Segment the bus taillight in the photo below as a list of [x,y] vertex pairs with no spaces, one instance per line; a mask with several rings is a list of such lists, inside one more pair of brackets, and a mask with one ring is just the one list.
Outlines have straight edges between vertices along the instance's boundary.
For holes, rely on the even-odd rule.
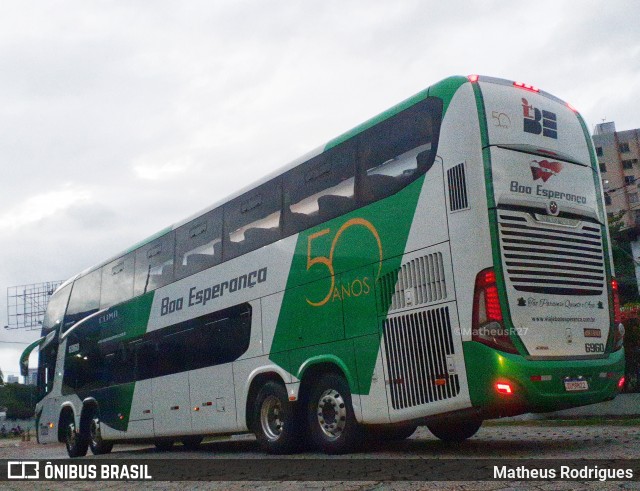
[[612,279],[611,282],[613,300],[614,316],[614,322],[617,326],[621,321],[621,315],[619,295],[619,290],[618,292],[619,287],[618,283],[616,279]]
[[489,268],[480,272],[476,277],[472,318],[472,340],[500,350],[511,353],[518,353],[503,325],[503,317],[500,302],[495,273],[493,269]]
[[469,81],[469,82],[474,83],[478,82],[479,78],[479,75],[473,74],[475,75],[470,75],[467,77]]

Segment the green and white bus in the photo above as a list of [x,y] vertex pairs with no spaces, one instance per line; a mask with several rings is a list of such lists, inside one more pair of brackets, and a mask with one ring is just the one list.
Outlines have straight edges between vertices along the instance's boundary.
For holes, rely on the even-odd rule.
[[22,364],[26,368],[31,350],[39,346],[39,383],[43,395],[36,409],[38,442],[65,442],[70,456],[109,452],[114,443],[148,441],[165,450],[177,441],[194,448],[207,435],[254,432],[260,445],[272,453],[291,453],[310,443],[328,453],[348,452],[365,438],[404,439],[422,424],[444,441],[460,441],[473,436],[485,419],[585,405],[614,398],[624,380],[623,336],[599,170],[585,122],[570,105],[530,85],[487,77],[449,77],[297,160],[276,173],[65,282],[52,297],[43,323],[42,338],[23,353]]

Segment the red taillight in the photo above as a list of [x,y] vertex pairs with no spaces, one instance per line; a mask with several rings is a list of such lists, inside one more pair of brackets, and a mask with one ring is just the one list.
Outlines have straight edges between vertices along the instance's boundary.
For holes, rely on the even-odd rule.
[[621,315],[619,295],[618,288],[618,283],[616,279],[612,279],[611,282],[613,300],[614,316],[614,322],[617,326],[621,321]]
[[512,353],[518,353],[503,325],[503,316],[500,304],[500,299],[496,281],[496,276],[493,269],[487,269],[480,272],[476,277],[472,318],[472,340],[482,343],[493,348]]
[[512,84],[516,87],[524,89],[530,91],[538,93],[539,89],[533,85],[527,84],[520,82],[515,82]]
[[479,75],[470,75],[466,78],[468,78],[469,82],[474,83],[478,82],[479,78]]
[[622,390],[624,386],[625,382],[625,378],[623,375],[619,380],[617,386],[619,390]]
[[511,385],[507,383],[500,382],[495,384],[495,390],[500,394],[510,395],[513,394],[513,389]]

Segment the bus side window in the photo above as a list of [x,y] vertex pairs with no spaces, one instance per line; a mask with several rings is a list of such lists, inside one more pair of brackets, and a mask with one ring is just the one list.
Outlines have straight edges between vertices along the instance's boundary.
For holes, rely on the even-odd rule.
[[171,232],[139,248],[135,253],[135,275],[134,296],[140,295],[166,285],[172,282],[174,278],[174,271],[173,266],[175,242],[175,234]]
[[278,240],[282,237],[281,233],[280,222],[282,203],[282,196],[280,179],[278,178],[262,185],[255,189],[231,201],[224,206],[224,227],[225,233],[223,247],[223,255],[225,260],[239,256]]
[[132,298],[133,294],[134,278],[134,253],[130,253],[102,267],[102,282],[100,308],[105,308]]
[[349,212],[358,207],[354,194],[355,175],[356,169],[355,162],[356,154],[354,141],[348,141],[306,162],[286,173],[284,177],[284,235],[288,236]]
[[382,199],[395,193],[428,171],[435,160],[442,108],[441,99],[429,98],[411,107],[367,130],[357,137],[359,167],[362,174],[358,187],[358,199],[363,204]]
[[66,331],[76,323],[99,310],[101,289],[102,272],[99,268],[75,280],[71,294],[63,327],[62,332]]
[[208,268],[220,263],[222,259],[222,208],[218,208],[180,227],[176,231],[176,255],[175,278],[180,279]]

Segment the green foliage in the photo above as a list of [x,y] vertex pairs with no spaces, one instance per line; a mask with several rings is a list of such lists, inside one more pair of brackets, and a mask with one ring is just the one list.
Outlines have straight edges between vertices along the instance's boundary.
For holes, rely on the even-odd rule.
[[634,318],[625,322],[625,335],[624,339],[625,359],[625,392],[640,392],[640,319]]
[[635,262],[631,250],[630,240],[623,219],[625,212],[623,211],[609,217],[609,229],[611,240],[613,263],[614,261],[615,275],[619,284],[619,290],[621,302],[623,304],[640,301],[635,273]]
[[34,415],[37,398],[37,388],[33,386],[18,384],[6,384],[0,388],[0,407],[7,407],[7,419],[26,419],[30,418]]

